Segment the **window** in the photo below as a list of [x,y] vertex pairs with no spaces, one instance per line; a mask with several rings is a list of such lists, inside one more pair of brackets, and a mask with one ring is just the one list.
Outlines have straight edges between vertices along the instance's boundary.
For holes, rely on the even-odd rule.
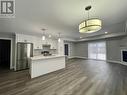
[[88,57],[91,59],[97,59],[102,60],[106,60],[106,43],[104,42],[97,42],[93,43],[89,43],[88,46]]

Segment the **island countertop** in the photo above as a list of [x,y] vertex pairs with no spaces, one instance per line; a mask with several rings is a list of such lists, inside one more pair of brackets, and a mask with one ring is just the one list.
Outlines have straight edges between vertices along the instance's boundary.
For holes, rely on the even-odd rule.
[[41,59],[47,59],[60,57],[64,57],[66,55],[59,55],[56,54],[48,56],[38,55],[30,58],[32,61],[37,60],[41,60],[39,59],[43,60]]

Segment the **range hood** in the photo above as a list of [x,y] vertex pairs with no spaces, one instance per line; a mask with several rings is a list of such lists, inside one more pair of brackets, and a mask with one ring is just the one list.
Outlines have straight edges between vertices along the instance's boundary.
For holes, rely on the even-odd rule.
[[48,44],[44,44],[41,46],[46,47],[50,47],[52,45]]
[[42,47],[44,51],[49,51],[51,46],[50,44],[42,44]]

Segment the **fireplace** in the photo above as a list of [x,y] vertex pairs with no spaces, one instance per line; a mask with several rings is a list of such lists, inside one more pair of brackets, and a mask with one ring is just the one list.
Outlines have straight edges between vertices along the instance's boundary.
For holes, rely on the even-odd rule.
[[121,61],[123,62],[127,62],[127,50],[122,50],[121,53]]

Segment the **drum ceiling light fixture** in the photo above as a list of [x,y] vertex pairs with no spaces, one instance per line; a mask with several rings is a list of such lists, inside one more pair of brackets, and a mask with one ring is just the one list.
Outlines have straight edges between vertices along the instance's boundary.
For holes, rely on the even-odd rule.
[[88,11],[88,19],[84,21],[81,23],[80,22],[79,28],[79,32],[82,33],[91,33],[96,32],[100,30],[102,26],[102,21],[100,19],[96,18],[89,18],[89,11],[92,7],[93,6],[88,6],[84,9],[87,11]]

